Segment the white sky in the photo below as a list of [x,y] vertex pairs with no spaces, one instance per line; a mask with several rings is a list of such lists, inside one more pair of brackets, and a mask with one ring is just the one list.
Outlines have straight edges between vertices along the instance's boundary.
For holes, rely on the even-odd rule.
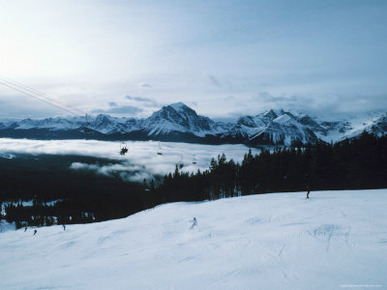
[[[20,0],[12,1],[0,0],[0,74],[35,88],[56,98],[69,106],[92,113],[109,112],[138,117],[147,116],[164,105],[181,101],[195,109],[198,113],[212,117],[224,117],[245,114],[256,114],[269,107],[335,113],[350,112],[354,113],[387,108],[387,12],[387,1],[223,1],[130,1]],[[0,117],[43,117],[66,113],[0,85]]]

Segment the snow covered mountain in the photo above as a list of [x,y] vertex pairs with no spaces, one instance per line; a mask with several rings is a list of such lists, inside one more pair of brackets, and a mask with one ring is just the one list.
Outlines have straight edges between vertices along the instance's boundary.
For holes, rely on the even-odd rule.
[[283,145],[290,146],[293,142],[310,143],[314,143],[318,141],[318,139],[313,131],[307,126],[301,123],[295,116],[288,112],[281,110],[276,111],[274,110],[269,110],[260,114],[259,114],[254,117],[246,116],[239,118],[236,125],[229,131],[223,134],[224,138],[229,138],[229,136],[246,140],[250,145]]
[[[329,191],[311,192],[311,199],[305,199],[305,192],[255,195],[213,201],[188,203],[184,202],[167,204],[121,219],[89,224],[67,225],[66,230],[60,225],[39,228],[34,236],[34,228],[22,229],[0,233],[0,289],[210,289],[314,289],[371,288],[384,289],[387,284],[386,270],[387,232],[386,222],[387,189],[379,190]],[[193,216],[197,218],[197,225],[191,229]]]
[[26,119],[20,121],[10,120],[0,120],[0,137],[43,139],[65,139],[86,138],[102,140],[152,140],[190,142],[214,144],[234,143],[245,144],[252,146],[288,146],[295,142],[305,143],[314,143],[320,140],[327,142],[336,141],[357,136],[365,130],[379,136],[387,133],[387,113],[367,116],[366,118],[349,118],[333,122],[322,121],[305,114],[297,114],[281,110],[269,110],[254,116],[242,116],[234,123],[216,122],[207,117],[198,115],[195,111],[184,104],[180,102],[162,108],[147,118],[142,119],[128,118],[118,118],[107,115],[99,115],[95,117],[61,117],[38,120]]
[[321,122],[318,129],[314,130],[319,139],[327,142],[336,141],[342,140],[346,138],[353,138],[360,135],[364,131],[366,131],[377,136],[381,136],[387,134],[387,113],[375,113],[362,117],[350,117],[339,121],[329,122]]
[[149,136],[155,136],[163,134],[168,134],[175,131],[180,132],[194,133],[195,135],[202,136],[213,133],[215,122],[207,117],[197,115],[197,113],[183,103],[179,102],[162,108],[162,109],[154,113],[148,118],[142,121],[141,124],[142,128],[147,131]]

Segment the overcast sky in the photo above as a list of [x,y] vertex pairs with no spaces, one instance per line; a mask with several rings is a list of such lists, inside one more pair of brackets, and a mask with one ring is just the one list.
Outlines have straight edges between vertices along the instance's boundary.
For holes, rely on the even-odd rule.
[[[268,108],[281,108],[312,112],[316,114],[357,113],[387,108],[387,1],[366,0],[362,1],[317,1],[205,0],[186,1],[160,0],[141,1],[107,0],[80,1],[76,0],[0,0],[0,77],[7,77],[44,92],[61,103],[84,112],[96,114],[100,112],[136,117],[147,116],[164,105],[180,101],[185,103],[201,114],[214,118],[248,114],[254,115]],[[0,84],[0,117],[44,117],[67,113]]]

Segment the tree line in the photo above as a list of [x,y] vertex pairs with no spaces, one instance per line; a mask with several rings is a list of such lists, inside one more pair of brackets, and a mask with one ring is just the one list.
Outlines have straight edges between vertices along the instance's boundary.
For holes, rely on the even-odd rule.
[[145,193],[148,197],[146,206],[153,206],[161,203],[179,201],[196,201],[253,194],[276,192],[303,191],[308,189],[315,190],[387,188],[387,136],[377,137],[364,131],[358,138],[349,139],[332,144],[322,142],[315,144],[294,144],[288,148],[276,148],[272,150],[263,150],[258,154],[253,155],[250,149],[245,155],[241,163],[236,163],[233,159],[228,160],[224,154],[212,159],[208,170],[193,173],[183,172],[177,165],[174,172],[165,176],[162,184],[158,187],[153,186]]

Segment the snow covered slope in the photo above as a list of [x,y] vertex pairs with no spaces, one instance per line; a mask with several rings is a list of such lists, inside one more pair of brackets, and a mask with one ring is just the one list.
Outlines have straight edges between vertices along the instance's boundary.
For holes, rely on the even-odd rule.
[[[0,234],[0,289],[204,289],[341,289],[351,287],[362,289],[372,287],[387,289],[387,210],[387,189],[377,190],[312,192],[309,200],[305,199],[305,192],[259,195],[197,203],[175,203],[160,206],[123,219],[84,225],[68,225],[65,232],[61,226],[38,228],[37,234],[33,236],[33,229],[4,232]],[[192,217],[197,217],[198,225],[190,230]]]

